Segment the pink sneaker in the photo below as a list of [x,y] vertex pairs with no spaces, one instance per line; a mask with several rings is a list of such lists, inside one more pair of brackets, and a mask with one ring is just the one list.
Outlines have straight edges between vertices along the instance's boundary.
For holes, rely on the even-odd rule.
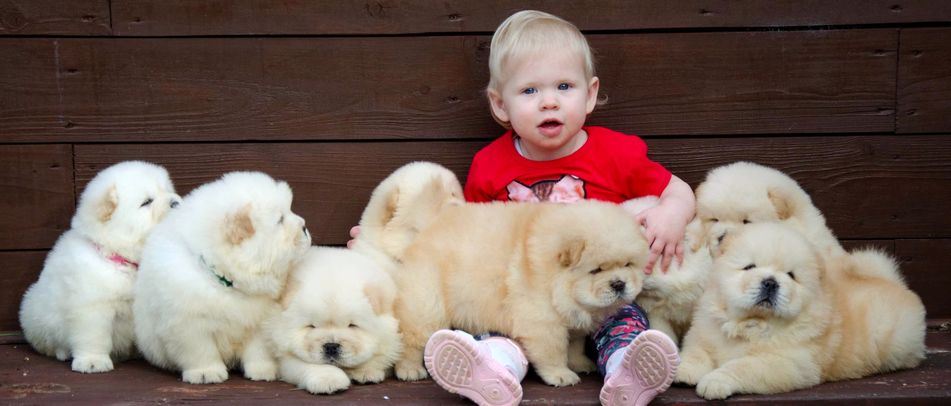
[[605,406],[644,406],[669,387],[673,380],[680,361],[676,344],[665,334],[657,330],[646,330],[640,334],[626,347],[622,362],[614,372],[605,382],[600,393],[601,404]]
[[494,361],[486,347],[481,345],[469,335],[458,331],[440,330],[433,334],[428,341],[425,348],[424,359],[425,366],[436,383],[447,391],[461,395],[482,406],[493,406],[516,405],[521,401],[523,393],[520,383],[514,375],[502,365]]

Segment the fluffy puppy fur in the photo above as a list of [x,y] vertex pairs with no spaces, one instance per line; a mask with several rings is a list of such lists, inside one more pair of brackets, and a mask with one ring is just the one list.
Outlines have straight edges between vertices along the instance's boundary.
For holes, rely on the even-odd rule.
[[427,377],[423,362],[424,344],[437,329],[453,327],[473,332],[499,332],[520,342],[539,376],[548,384],[557,386],[570,385],[580,381],[575,371],[591,371],[594,365],[583,353],[583,337],[597,326],[598,322],[625,303],[630,303],[641,289],[642,271],[648,256],[646,240],[633,224],[630,216],[619,205],[596,201],[585,201],[571,204],[498,202],[481,204],[446,205],[406,249],[402,265],[394,274],[400,294],[397,300],[396,310],[404,340],[404,355],[396,365],[396,375],[405,381]]
[[20,310],[20,321],[25,338],[38,352],[62,360],[72,359],[72,370],[85,373],[109,371],[113,369],[113,360],[121,360],[134,354],[132,319],[132,287],[145,238],[152,229],[180,200],[165,169],[152,163],[129,161],[113,165],[97,174],[84,189],[69,230],[60,237],[48,255],[38,281],[31,286],[24,295]]
[[331,393],[348,388],[351,380],[361,383],[380,382],[385,378],[387,369],[398,359],[401,350],[398,323],[392,311],[397,289],[388,273],[367,256],[350,250],[325,247],[312,247],[301,263],[291,273],[285,295],[281,301],[283,311],[265,323],[265,333],[278,360],[280,378],[312,393]]
[[288,270],[305,252],[311,241],[302,218],[291,212],[292,192],[288,185],[259,172],[235,172],[224,175],[221,179],[198,187],[185,197],[182,204],[155,229],[146,242],[139,275],[135,285],[134,324],[137,344],[147,360],[158,367],[182,371],[182,379],[189,383],[217,383],[228,379],[228,369],[240,362],[247,378],[259,380],[270,380],[276,378],[276,363],[266,350],[262,337],[256,334],[260,323],[271,314],[279,311],[277,300],[285,286]]
[[716,244],[730,232],[745,224],[765,222],[781,222],[794,228],[803,234],[818,247],[823,255],[839,255],[845,253],[832,231],[827,227],[824,217],[812,202],[810,197],[795,180],[779,170],[749,162],[736,162],[712,169],[696,190],[697,206],[697,216],[703,223],[711,243]]
[[701,299],[691,328],[685,338],[676,381],[697,386],[697,393],[707,399],[722,399],[737,393],[769,394],[809,387],[827,381],[857,378],[880,372],[915,367],[924,358],[925,310],[918,296],[904,286],[897,274],[886,277],[869,276],[852,256],[836,256],[827,262],[801,233],[783,224],[765,223],[750,225],[724,240],[722,255],[716,259],[710,283]]
[[[394,265],[401,260],[406,247],[415,239],[416,234],[428,224],[445,204],[457,204],[463,201],[462,186],[453,172],[437,163],[419,161],[409,163],[399,168],[388,176],[375,188],[359,222],[360,234],[355,240],[353,249],[373,257],[382,264]],[[415,204],[424,199],[429,202],[427,205]]]
[[[641,293],[636,298],[637,303],[647,312],[651,328],[659,330],[668,335],[675,343],[679,343],[688,329],[693,316],[695,306],[703,292],[713,265],[713,258],[704,236],[700,220],[696,218],[687,224],[684,242],[684,259],[682,263],[672,262],[666,272],[662,271],[660,262],[656,263],[652,273],[645,276]],[[655,195],[625,201],[622,206],[633,215],[657,205],[659,200]]]

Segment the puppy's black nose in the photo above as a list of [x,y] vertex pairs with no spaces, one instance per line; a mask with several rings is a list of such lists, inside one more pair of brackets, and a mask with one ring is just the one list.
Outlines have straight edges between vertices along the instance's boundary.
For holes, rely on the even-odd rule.
[[303,233],[306,235],[308,234],[308,230],[305,224],[304,226],[302,226]]
[[616,293],[620,294],[624,292],[626,285],[624,281],[618,280],[613,280],[610,282],[610,286]]
[[779,288],[779,284],[774,278],[770,277],[765,279],[761,281],[761,289],[768,295],[772,294]]
[[334,358],[339,355],[340,344],[336,343],[325,343],[323,346],[323,351],[324,355],[328,358]]

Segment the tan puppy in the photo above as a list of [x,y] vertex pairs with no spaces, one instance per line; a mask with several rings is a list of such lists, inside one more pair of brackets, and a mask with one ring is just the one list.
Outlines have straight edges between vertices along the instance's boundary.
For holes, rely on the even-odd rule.
[[[696,218],[687,225],[684,241],[684,259],[682,265],[673,260],[666,272],[662,271],[660,261],[656,263],[652,273],[645,276],[641,293],[637,297],[635,302],[647,312],[651,328],[664,332],[676,343],[680,342],[689,328],[693,315],[695,306],[703,292],[713,265],[713,259],[705,238],[700,220]],[[647,196],[627,201],[621,204],[629,213],[636,214],[658,204],[659,197]]]
[[707,399],[722,399],[737,393],[778,393],[812,386],[827,381],[856,378],[880,372],[915,367],[924,358],[925,310],[920,298],[903,285],[898,274],[885,278],[865,273],[852,256],[839,256],[828,264],[804,236],[786,225],[775,223],[751,224],[723,242],[723,255],[717,258],[710,282],[699,304],[690,330],[685,337],[676,381],[697,386],[697,393]]
[[397,321],[393,314],[393,305],[396,295],[396,288],[388,273],[367,256],[350,250],[326,247],[312,247],[301,263],[292,271],[282,303],[283,311],[265,324],[266,335],[278,359],[280,378],[312,393],[331,393],[348,388],[351,380],[361,383],[381,382],[400,354],[401,346]]
[[[399,168],[383,180],[374,190],[360,220],[360,235],[356,238],[353,249],[372,257],[382,264],[394,265],[401,260],[406,247],[413,241],[419,230],[425,228],[444,204],[456,204],[464,202],[462,187],[452,171],[436,163],[420,161],[409,163]],[[421,200],[428,203],[420,204]]]
[[715,244],[733,230],[744,224],[766,222],[782,222],[801,232],[814,244],[818,247],[823,255],[839,255],[845,252],[832,232],[827,226],[823,215],[814,205],[810,197],[795,180],[778,170],[749,162],[736,162],[712,169],[696,190],[697,206],[697,216],[703,223],[711,243]]
[[400,294],[396,307],[404,341],[404,355],[396,365],[397,377],[406,380],[422,379],[428,375],[423,365],[423,347],[432,333],[439,329],[452,327],[474,332],[499,332],[521,343],[539,376],[548,384],[558,386],[576,384],[580,379],[574,371],[588,371],[594,364],[583,355],[583,337],[620,306],[631,302],[641,288],[642,271],[648,256],[646,240],[633,224],[630,215],[616,204],[594,201],[584,201],[567,205],[551,203],[497,203],[452,205],[445,206],[428,227],[420,231],[413,243],[406,249],[402,266],[394,274]]
[[84,189],[69,230],[60,237],[47,257],[39,279],[25,293],[20,311],[20,322],[26,339],[38,352],[64,361],[71,358],[73,371],[89,373],[113,370],[113,361],[127,358],[135,354],[132,314],[133,285],[145,239],[154,226],[163,219],[170,208],[178,205],[181,199],[176,193],[166,170],[160,166],[140,161],[128,161],[113,165],[97,174]]
[[217,383],[228,379],[228,370],[240,364],[246,377],[257,380],[276,379],[277,365],[267,350],[262,336],[258,333],[261,323],[272,314],[279,311],[278,297],[284,290],[289,270],[306,252],[312,241],[302,218],[291,212],[292,192],[288,185],[259,172],[232,172],[213,182],[200,186],[187,195],[180,206],[152,231],[144,247],[133,306],[136,343],[147,360],[156,366],[182,372],[182,379],[189,383]]

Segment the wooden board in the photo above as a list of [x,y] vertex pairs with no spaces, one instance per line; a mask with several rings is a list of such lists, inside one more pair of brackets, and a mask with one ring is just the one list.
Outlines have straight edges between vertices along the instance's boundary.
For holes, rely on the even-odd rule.
[[[494,137],[500,129],[489,116],[483,89],[487,81],[487,36],[435,36],[431,37],[113,39],[40,39],[0,40],[0,54],[13,56],[8,63],[0,64],[0,132],[4,142],[103,142],[412,139],[476,138]],[[590,121],[640,135],[894,132],[895,82],[897,30],[875,30],[651,34],[647,35],[591,35],[591,42],[598,51],[603,90],[610,100],[596,110]]]
[[492,32],[512,12],[526,8],[533,8],[553,13],[571,21],[584,30],[609,30],[691,28],[824,26],[863,24],[886,24],[951,21],[951,11],[942,0],[848,0],[832,2],[819,0],[777,0],[766,2],[755,0],[688,0],[684,1],[638,0],[535,1],[531,2],[508,0],[475,2],[462,0],[441,1],[437,4],[425,1],[367,1],[278,2],[263,0],[230,1],[226,0],[112,0],[116,34],[145,36],[290,34],[298,35],[357,34],[398,34],[444,32]]
[[[315,396],[282,382],[255,382],[242,378],[236,370],[225,383],[210,385],[192,385],[181,382],[177,374],[156,369],[141,360],[119,363],[113,372],[100,374],[81,374],[70,371],[67,363],[39,355],[24,344],[0,345],[0,403],[27,404],[121,403],[130,405],[162,403],[193,404],[287,405],[292,404],[338,405],[342,404],[435,405],[472,405],[468,400],[440,389],[432,380],[403,382],[390,378],[379,385],[354,385],[347,390],[334,395]],[[867,377],[862,379],[827,383],[807,389],[774,395],[736,395],[721,404],[748,405],[800,405],[805,403],[829,405],[853,405],[857,403],[868,405],[945,405],[951,393],[951,336],[947,331],[927,333],[927,340],[932,350],[922,365],[915,369]],[[531,372],[523,382],[524,404],[597,406],[602,378],[596,374],[584,375],[578,385],[558,388],[545,385]],[[674,386],[653,401],[651,405],[708,404],[689,387]]]
[[75,206],[76,198],[73,189],[73,172],[72,149],[71,145],[52,144],[48,145],[0,145],[0,250],[21,249],[39,249],[51,247],[56,238],[68,228]]
[[0,252],[0,286],[2,286],[2,295],[0,295],[0,331],[20,331],[20,326],[18,314],[21,299],[27,288],[36,281],[42,268],[47,251],[23,251],[19,252]]
[[951,29],[947,28],[934,29],[901,29],[901,52],[899,63],[897,132],[904,133],[948,132],[951,128],[951,67]]
[[71,0],[67,1],[45,0],[1,0],[0,5],[0,36],[23,35],[108,35],[112,34],[110,15],[110,0]]
[[[695,187],[711,168],[739,160],[748,160],[776,167],[800,182],[826,216],[829,225],[842,239],[877,239],[950,237],[951,218],[943,214],[951,211],[951,144],[941,142],[944,136],[898,136],[856,137],[785,137],[686,139],[648,139],[651,157]],[[230,170],[261,170],[288,181],[295,190],[295,209],[310,222],[316,244],[343,244],[349,228],[356,223],[373,187],[396,167],[414,160],[430,160],[449,166],[464,181],[472,155],[487,141],[439,142],[285,143],[124,145],[120,144],[76,145],[77,188],[81,188],[97,171],[114,162],[130,159],[148,160],[167,166],[181,194]]]
[[951,287],[951,273],[948,265],[951,261],[948,255],[951,250],[951,239],[932,239],[930,240],[899,240],[895,242],[897,256],[903,273],[910,287],[921,296],[927,310],[929,318],[951,318],[951,300],[949,300],[949,287]]

